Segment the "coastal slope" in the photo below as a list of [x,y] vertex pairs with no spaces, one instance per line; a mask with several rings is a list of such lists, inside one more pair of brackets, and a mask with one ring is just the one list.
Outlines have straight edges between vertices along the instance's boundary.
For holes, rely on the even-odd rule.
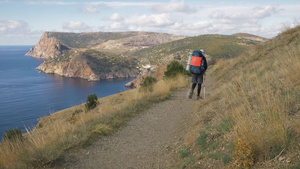
[[81,33],[44,32],[38,44],[31,48],[29,52],[26,55],[45,60],[37,69],[38,69],[45,73],[53,73],[68,77],[76,77],[86,79],[91,81],[95,81],[103,79],[121,78],[136,77],[140,71],[138,68],[138,61],[130,56],[133,52],[160,44],[184,38],[187,36],[166,34],[164,33],[140,32],[117,32],[113,33],[109,32]]

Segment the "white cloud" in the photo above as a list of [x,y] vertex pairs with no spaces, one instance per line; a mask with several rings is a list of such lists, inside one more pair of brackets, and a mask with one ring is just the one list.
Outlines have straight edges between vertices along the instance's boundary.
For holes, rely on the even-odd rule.
[[[195,3],[195,0],[178,0],[158,1],[153,2],[149,1],[135,1],[130,2],[124,1],[103,1],[53,0],[0,0],[0,4],[5,4],[12,7],[12,14],[7,10],[7,16],[13,20],[0,20],[0,42],[4,37],[13,36],[28,36],[34,32],[30,29],[70,32],[87,32],[103,30],[110,31],[151,31],[169,33],[173,33],[192,36],[203,34],[231,34],[239,32],[250,33],[266,37],[271,37],[275,36],[286,27],[293,26],[300,23],[300,18],[297,14],[300,8],[300,3],[290,3],[280,2],[269,5],[265,3],[256,3],[256,1],[232,2],[224,2],[218,1],[202,3]],[[25,11],[23,18],[26,18],[26,22],[22,21],[18,21],[19,17],[13,13],[16,4],[22,6],[24,10],[33,10],[27,14],[32,14],[27,17]],[[43,11],[46,7],[48,11],[53,11],[56,15],[49,15],[49,19],[45,14],[33,18],[31,16],[33,14],[38,15],[40,11]],[[87,15],[82,13],[100,13],[102,14],[92,15]],[[62,5],[65,10],[56,11],[54,10],[61,8]],[[45,24],[44,22],[37,23],[37,21],[45,20]],[[53,17],[54,16],[61,16],[61,18]],[[62,28],[57,28],[60,24]]]
[[124,24],[129,25],[136,25],[148,27],[156,27],[154,26],[161,27],[168,26],[174,24],[174,21],[171,20],[169,14],[162,14],[158,15],[145,15],[137,16],[139,15],[134,15],[130,17],[125,18],[124,20]]
[[65,22],[63,25],[63,29],[66,31],[75,32],[79,32],[90,31],[91,29],[91,28],[82,22],[75,21],[71,21],[69,22]]
[[169,3],[161,4],[156,5],[152,7],[152,10],[158,12],[164,13],[167,12],[165,13],[176,12],[189,12],[190,10],[190,8],[188,7],[184,1],[184,0],[179,1],[175,0],[171,0]]
[[112,20],[116,20],[114,21],[120,20],[124,19],[123,18],[119,13],[115,13],[111,15],[110,18]]
[[180,21],[179,21],[175,23],[169,27],[166,28],[169,29],[168,32],[176,34],[188,35],[190,36],[204,34],[209,34],[216,33],[215,31],[214,33],[215,26],[213,22],[208,20],[203,20],[205,21],[201,21],[193,23],[184,23]]
[[187,25],[187,29],[196,29],[196,30],[209,28],[213,26],[213,22],[211,21],[199,21],[201,22],[197,22],[192,24]]
[[108,7],[116,8],[129,7],[147,7],[157,5],[162,3],[154,2],[129,2],[113,1],[109,2],[103,1],[99,1],[101,2],[87,2],[84,4],[93,5],[104,5]]
[[[272,5],[265,5],[267,6],[260,7],[254,6],[250,6],[242,11],[230,11],[229,8],[231,6],[225,6],[223,11],[215,12],[211,12],[210,16],[209,14],[210,19],[212,19],[215,29],[218,33],[224,34],[230,34],[238,32],[255,33],[254,29],[255,30],[260,32],[264,30],[266,30],[266,22],[271,20],[272,19],[272,15],[277,13],[279,10],[278,11],[278,6]],[[269,32],[264,32],[268,34],[267,37],[271,37]]]
[[56,1],[25,1],[24,3],[28,5],[75,5],[79,3],[77,2],[72,2]]
[[23,21],[9,20],[0,20],[0,45],[24,45],[29,44],[33,45],[33,44],[37,43],[41,35],[41,31],[34,31],[30,30],[27,23]]
[[88,13],[99,13],[100,11],[100,9],[96,7],[86,7],[82,9],[83,12]]
[[84,2],[80,2],[76,0],[68,2],[67,2],[64,0],[59,1],[41,0],[26,0],[22,1],[12,0],[0,0],[0,4],[18,4],[37,5],[83,5],[96,6],[103,5],[109,7],[117,8],[124,7],[147,7],[157,5],[162,3],[158,2],[131,2],[113,1],[109,1],[111,2],[105,1],[94,1]]
[[111,31],[113,30],[116,31],[123,31],[128,29],[127,26],[119,22],[117,22],[110,25],[104,27],[106,28],[103,29]]
[[100,11],[101,10],[111,8],[109,7],[104,3],[100,2],[102,3],[84,3],[79,5],[86,5],[86,7],[82,8],[82,11],[86,13],[99,13]]
[[21,21],[9,20],[0,20],[0,34],[13,33],[20,33],[28,31],[28,27],[27,23]]
[[252,16],[251,15],[252,18],[261,19],[271,16],[272,14],[277,12],[278,10],[277,6],[273,5],[268,5],[263,8],[257,8],[259,9],[255,12],[254,12]]
[[109,18],[111,19],[115,19],[115,20],[119,19],[119,22],[116,22],[110,25],[104,27],[105,30],[112,31],[117,31],[115,30],[122,31],[158,31],[156,32],[168,31],[166,30],[177,22],[171,19],[169,14],[149,15],[134,15],[122,18],[119,14],[115,13]]

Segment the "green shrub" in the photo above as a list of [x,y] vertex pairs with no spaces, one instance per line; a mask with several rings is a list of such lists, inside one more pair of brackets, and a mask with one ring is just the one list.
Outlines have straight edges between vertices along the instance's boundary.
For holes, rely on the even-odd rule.
[[187,157],[190,151],[190,147],[188,147],[184,149],[179,151],[180,157],[183,158]]
[[148,91],[152,92],[153,90],[153,86],[157,81],[157,79],[151,76],[147,76],[141,84],[140,86],[141,86],[140,90],[143,91]]
[[172,61],[168,66],[167,64],[167,69],[164,73],[164,78],[172,78],[176,77],[176,75],[180,73],[183,74],[187,74],[185,75],[189,74],[189,72],[185,70],[185,69],[182,64],[181,64],[177,61]]
[[215,160],[219,160],[220,159],[220,155],[217,151],[216,153],[210,154],[210,158]]
[[87,100],[85,106],[86,110],[88,111],[95,108],[98,104],[99,104],[97,95],[95,94],[91,94],[93,95],[89,95],[87,98]]
[[81,113],[82,112],[84,111],[81,109],[76,109],[72,114],[72,116],[74,116]]
[[232,155],[226,154],[222,156],[222,159],[223,165],[229,164],[232,160]]
[[23,140],[22,131],[19,129],[12,129],[10,130],[6,133],[3,135],[3,142],[8,141],[12,141]]
[[217,130],[218,132],[222,133],[226,132],[230,132],[230,130],[232,126],[234,123],[234,121],[229,117],[227,118],[222,119],[221,123],[218,125]]
[[212,143],[208,145],[208,148],[214,150],[218,147],[218,142],[214,141]]
[[207,135],[205,131],[203,131],[202,133],[201,131],[199,138],[197,140],[197,144],[202,147],[206,144],[206,139]]
[[187,159],[186,157],[184,161],[185,163],[185,164],[189,165],[195,162],[195,159],[192,157],[187,157]]

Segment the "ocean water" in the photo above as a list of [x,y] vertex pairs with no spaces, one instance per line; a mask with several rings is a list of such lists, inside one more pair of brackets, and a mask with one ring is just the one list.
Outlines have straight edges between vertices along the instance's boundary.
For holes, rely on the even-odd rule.
[[68,78],[57,75],[40,73],[36,68],[44,61],[37,59],[25,55],[32,46],[0,46],[0,141],[1,141],[3,134],[7,132],[8,130],[17,128],[25,132],[25,127],[31,128],[37,124],[37,119],[43,116],[49,115],[57,111],[61,110],[80,104],[85,103],[88,95],[96,93],[99,98],[114,94],[123,91],[128,90],[124,85],[134,79],[126,79],[108,80],[97,82],[89,82],[85,80],[77,78]]

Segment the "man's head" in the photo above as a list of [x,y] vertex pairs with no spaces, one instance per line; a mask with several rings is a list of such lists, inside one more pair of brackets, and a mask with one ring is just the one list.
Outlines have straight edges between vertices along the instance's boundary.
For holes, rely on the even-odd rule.
[[202,49],[199,50],[203,53],[201,54],[204,54],[204,50]]

